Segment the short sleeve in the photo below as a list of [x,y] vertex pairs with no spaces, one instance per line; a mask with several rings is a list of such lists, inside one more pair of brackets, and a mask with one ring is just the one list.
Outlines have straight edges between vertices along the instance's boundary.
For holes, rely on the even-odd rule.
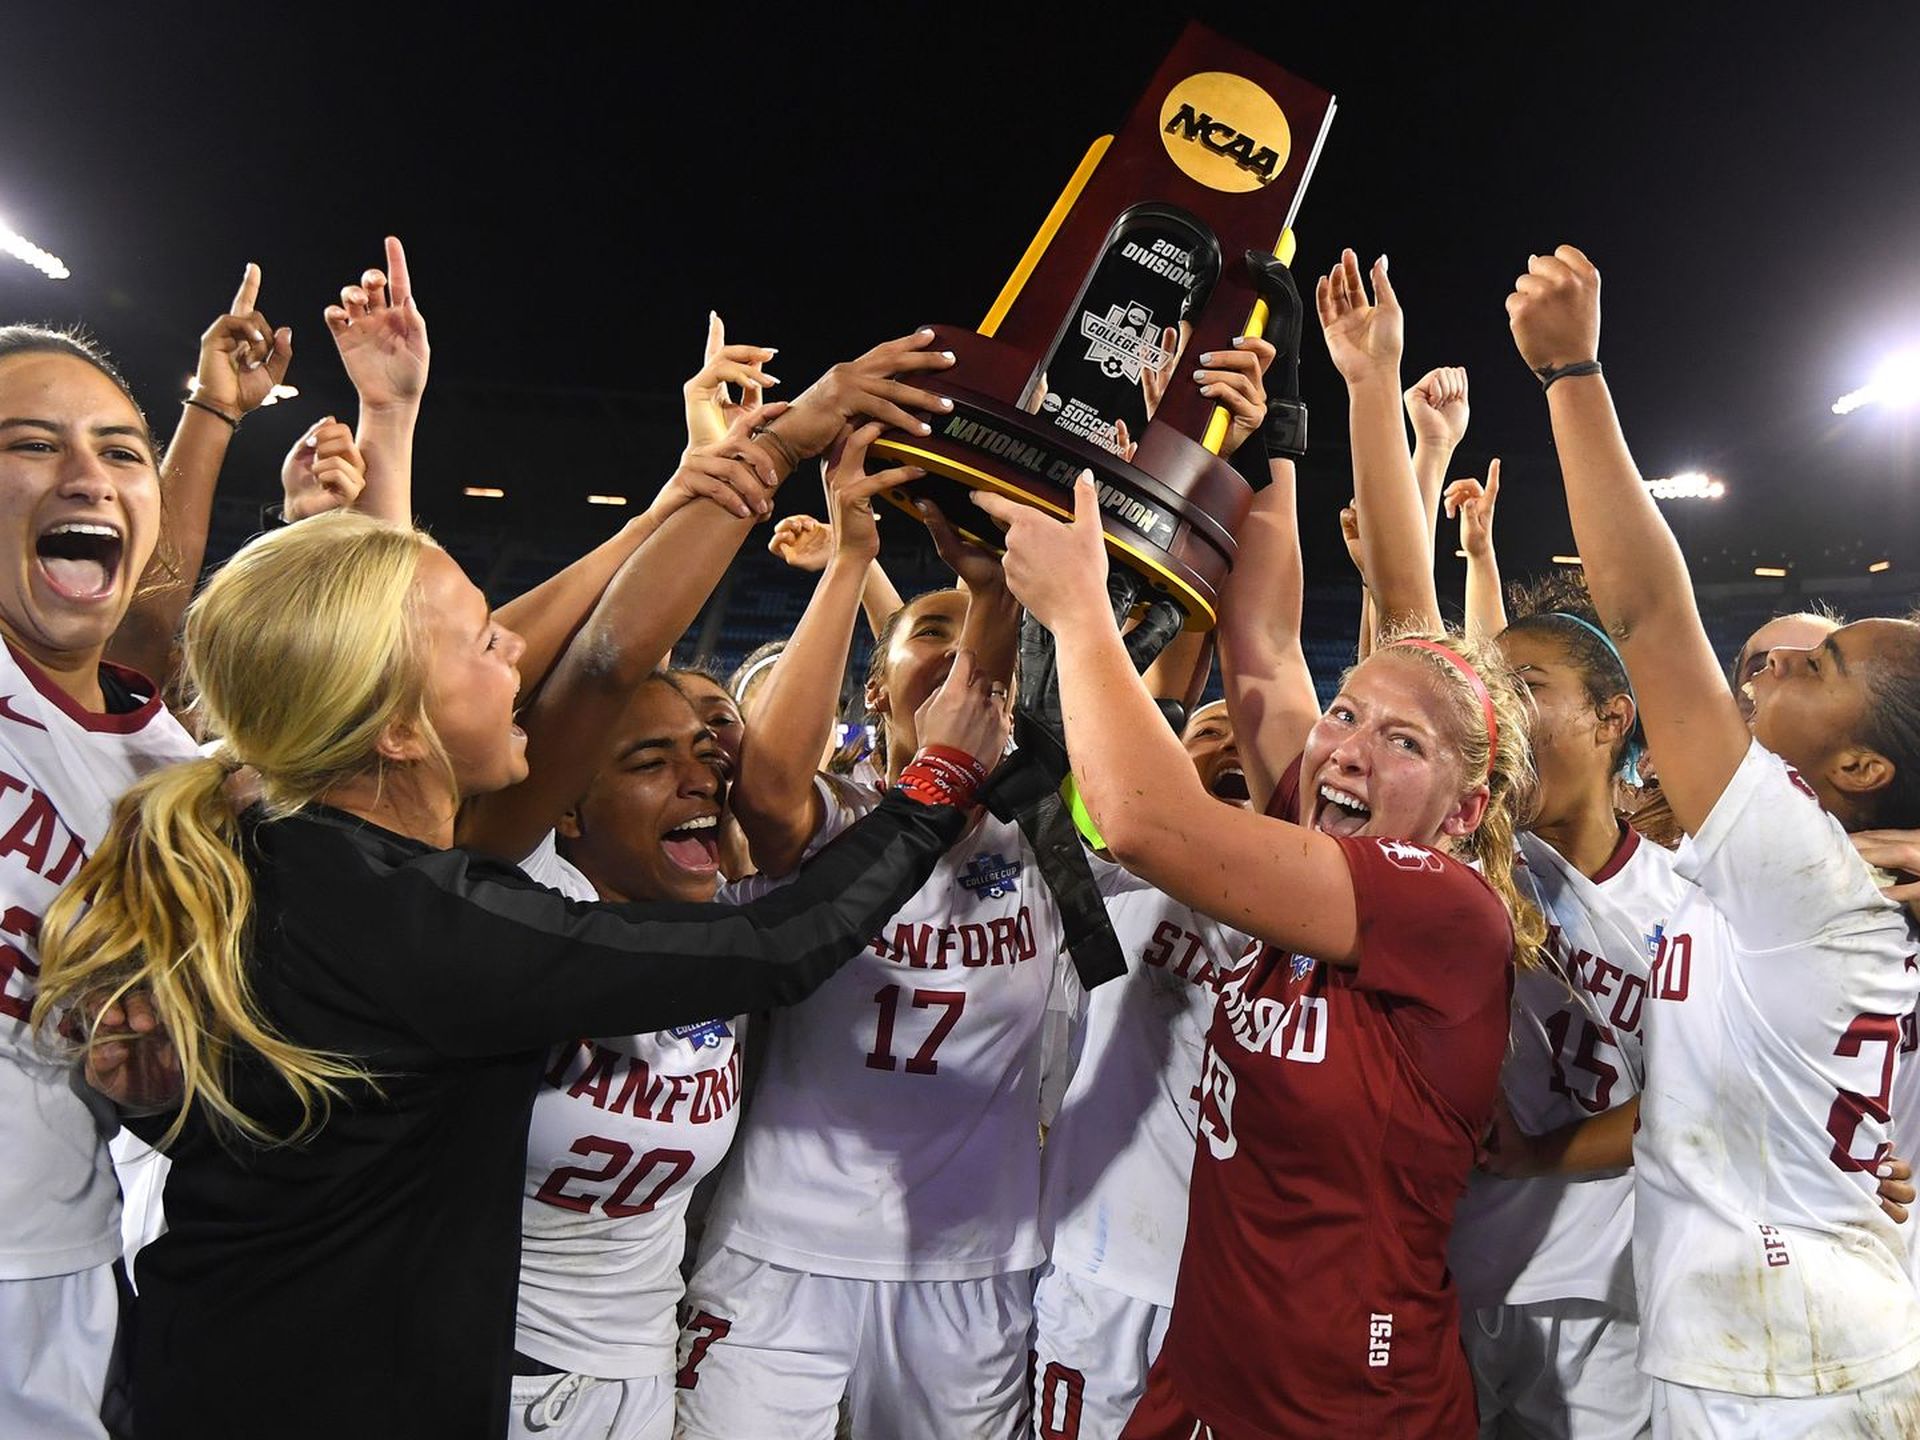
[[1405,841],[1375,837],[1339,838],[1353,882],[1359,926],[1359,963],[1352,982],[1359,988],[1410,1001],[1433,1013],[1437,1026],[1456,1024],[1482,1011],[1494,995],[1505,1003],[1505,976],[1512,957],[1512,925],[1503,903],[1483,878],[1468,867],[1429,848]]
[[[808,842],[801,858],[803,863],[845,832],[879,804],[882,794],[839,776],[821,772],[814,777],[814,786],[822,801],[822,822]],[[757,873],[726,885],[718,898],[729,904],[744,904],[789,884],[798,869],[778,877]]]
[[1871,872],[1837,821],[1822,808],[1810,784],[1756,741],[1751,746],[1696,835],[1683,841],[1675,859],[1675,873],[1700,889],[1728,924],[1741,947],[1751,953],[1787,949],[1885,925],[1887,912],[1897,909],[1875,886]]

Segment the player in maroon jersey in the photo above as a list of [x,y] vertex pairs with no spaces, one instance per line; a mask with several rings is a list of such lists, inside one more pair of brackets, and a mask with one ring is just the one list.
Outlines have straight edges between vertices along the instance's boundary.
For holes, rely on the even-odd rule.
[[[1337,1434],[1449,1437],[1472,1434],[1476,1416],[1444,1254],[1452,1214],[1492,1107],[1506,1040],[1511,963],[1539,943],[1542,919],[1508,889],[1515,805],[1531,775],[1522,699],[1507,669],[1471,641],[1430,628],[1388,636],[1317,716],[1298,642],[1299,566],[1291,461],[1277,459],[1243,534],[1220,641],[1256,814],[1221,808],[1183,765],[1128,663],[1105,600],[1105,558],[1093,485],[1081,479],[1072,526],[987,496],[975,500],[1009,528],[1006,573],[1016,595],[1055,634],[1069,747],[1082,793],[1118,861],[1176,898],[1268,942],[1224,982],[1209,1041],[1188,1234],[1170,1328],[1126,1440]],[[1381,263],[1373,272],[1381,303],[1367,303],[1351,254],[1319,296],[1330,345],[1352,393],[1356,494],[1366,513],[1382,614],[1436,617],[1423,514],[1399,422],[1399,313]]]

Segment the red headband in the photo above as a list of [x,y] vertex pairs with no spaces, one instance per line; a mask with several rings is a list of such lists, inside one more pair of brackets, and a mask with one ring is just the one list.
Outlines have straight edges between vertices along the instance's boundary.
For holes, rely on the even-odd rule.
[[1437,642],[1420,638],[1408,638],[1396,642],[1387,648],[1406,646],[1419,648],[1441,656],[1456,668],[1467,680],[1481,705],[1488,733],[1490,756],[1496,753],[1498,732],[1495,707],[1488,689],[1482,678],[1463,656],[1450,648]]

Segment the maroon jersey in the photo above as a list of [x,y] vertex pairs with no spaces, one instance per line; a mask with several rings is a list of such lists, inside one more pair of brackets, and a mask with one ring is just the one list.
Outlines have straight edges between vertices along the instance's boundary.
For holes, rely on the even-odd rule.
[[1474,1435],[1475,1396],[1458,1340],[1457,1301],[1445,1263],[1452,1216],[1492,1110],[1508,1033],[1512,930],[1501,900],[1474,870],[1417,844],[1356,836],[1340,841],[1352,875],[1359,921],[1359,965],[1349,971],[1263,946],[1222,982],[1208,1043],[1188,1235],[1159,1376],[1191,1413],[1234,1437],[1363,1434],[1372,1439]]

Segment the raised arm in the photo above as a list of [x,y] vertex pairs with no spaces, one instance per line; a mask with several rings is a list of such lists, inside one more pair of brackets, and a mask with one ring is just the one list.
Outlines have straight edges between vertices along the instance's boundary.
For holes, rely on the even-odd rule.
[[885,426],[870,422],[848,436],[828,468],[826,483],[835,547],[801,620],[752,701],[730,798],[732,809],[749,843],[755,864],[763,874],[789,874],[821,824],[823,803],[813,783],[835,721],[865,575],[880,548],[872,503],[874,495],[925,473],[914,467],[895,467],[870,474],[865,469],[869,447]]
[[1348,388],[1355,502],[1361,517],[1366,572],[1383,627],[1406,621],[1437,628],[1441,622],[1433,575],[1432,532],[1406,443],[1399,370],[1403,340],[1403,317],[1382,256],[1372,267],[1373,299],[1369,300],[1354,251],[1346,250],[1339,264],[1316,284],[1316,303],[1329,351]]
[[1402,401],[1414,434],[1413,467],[1428,528],[1430,546],[1437,534],[1438,514],[1448,466],[1466,431],[1470,414],[1467,371],[1461,367],[1438,367],[1429,371],[1403,393]]
[[[1358,919],[1350,874],[1339,845],[1330,836],[1261,814],[1222,805],[1205,791],[1179,740],[1162,721],[1128,656],[1105,597],[1106,560],[1095,487],[1085,472],[1075,486],[1075,521],[1068,526],[1002,497],[976,493],[973,501],[1007,528],[1007,574],[1012,591],[1055,636],[1062,703],[1073,770],[1083,799],[1115,859],[1129,871],[1191,907],[1260,938],[1335,964],[1354,964],[1358,947]],[[1250,757],[1248,739],[1235,719],[1243,763]]]
[[[731,562],[753,523],[724,505],[707,502],[677,505],[650,540],[624,561],[519,720],[528,735],[529,778],[507,789],[470,799],[460,816],[460,842],[511,861],[519,861],[582,795],[605,761],[609,740],[636,687],[663,661],[675,640],[690,625]],[[727,500],[758,487],[771,495],[775,464],[748,435],[764,413],[758,409],[741,414],[719,442],[689,449],[668,488],[689,488],[689,472],[722,487]]]
[[1281,775],[1299,753],[1319,709],[1301,641],[1303,571],[1296,505],[1296,470],[1291,459],[1269,460],[1270,484],[1257,494],[1238,537],[1240,551],[1224,592],[1217,638],[1225,695],[1255,810],[1264,810]]
[[1007,588],[999,556],[961,539],[935,504],[924,501],[917,506],[941,560],[954,572],[969,599],[957,645],[973,653],[980,670],[1004,685],[1012,681],[1017,656],[1020,607]]
[[[811,515],[801,513],[784,517],[778,521],[768,542],[768,551],[794,569],[817,574],[825,569],[835,550],[835,540],[831,525]],[[877,558],[868,565],[861,594],[861,605],[871,633],[876,637],[881,633],[887,620],[901,605],[902,599]]]
[[1447,517],[1458,517],[1460,548],[1466,552],[1465,625],[1468,632],[1492,639],[1506,629],[1507,621],[1499,571],[1493,540],[1493,520],[1500,482],[1500,459],[1491,459],[1485,484],[1474,478],[1458,480],[1447,488],[1443,502]]
[[[1597,364],[1600,274],[1582,252],[1564,244],[1550,256],[1533,256],[1505,305],[1522,359],[1543,379],[1576,542],[1593,602],[1626,665],[1664,790],[1680,823],[1690,833],[1697,832],[1748,750],[1752,738],[1727,688],[1696,609],[1692,583],[1679,546],[1639,476]],[[1591,373],[1558,374],[1566,366],[1592,369]]]
[[[642,514],[634,517],[605,542],[535,588],[501,606],[500,618],[527,641],[520,668],[528,690],[537,687],[621,566],[681,508],[698,499],[710,500],[745,522],[770,515],[772,489],[791,467],[787,455],[770,447],[754,450],[755,464],[746,468],[726,463],[731,457],[717,448],[743,415],[758,414],[762,422],[778,417],[786,405],[759,407],[760,383],[774,379],[756,366],[730,357],[772,355],[768,347],[723,345],[723,331],[710,334],[705,365],[686,384],[687,448],[671,480]],[[753,388],[754,407],[734,405],[724,386],[729,377]]]
[[385,240],[386,269],[366,268],[358,283],[342,287],[339,304],[327,307],[323,315],[346,371],[360,398],[358,443],[366,465],[366,485],[356,504],[364,512],[402,525],[413,522],[411,484],[413,442],[431,358],[426,325],[415,299],[409,265],[400,240],[390,235]]
[[174,641],[203,564],[214,494],[230,441],[242,420],[266,401],[275,386],[284,381],[292,356],[292,331],[285,327],[275,330],[258,308],[261,267],[248,263],[230,311],[215,320],[201,338],[198,363],[181,419],[162,462],[163,535],[147,580],[109,644],[107,657],[138,670],[164,685],[169,679]]

